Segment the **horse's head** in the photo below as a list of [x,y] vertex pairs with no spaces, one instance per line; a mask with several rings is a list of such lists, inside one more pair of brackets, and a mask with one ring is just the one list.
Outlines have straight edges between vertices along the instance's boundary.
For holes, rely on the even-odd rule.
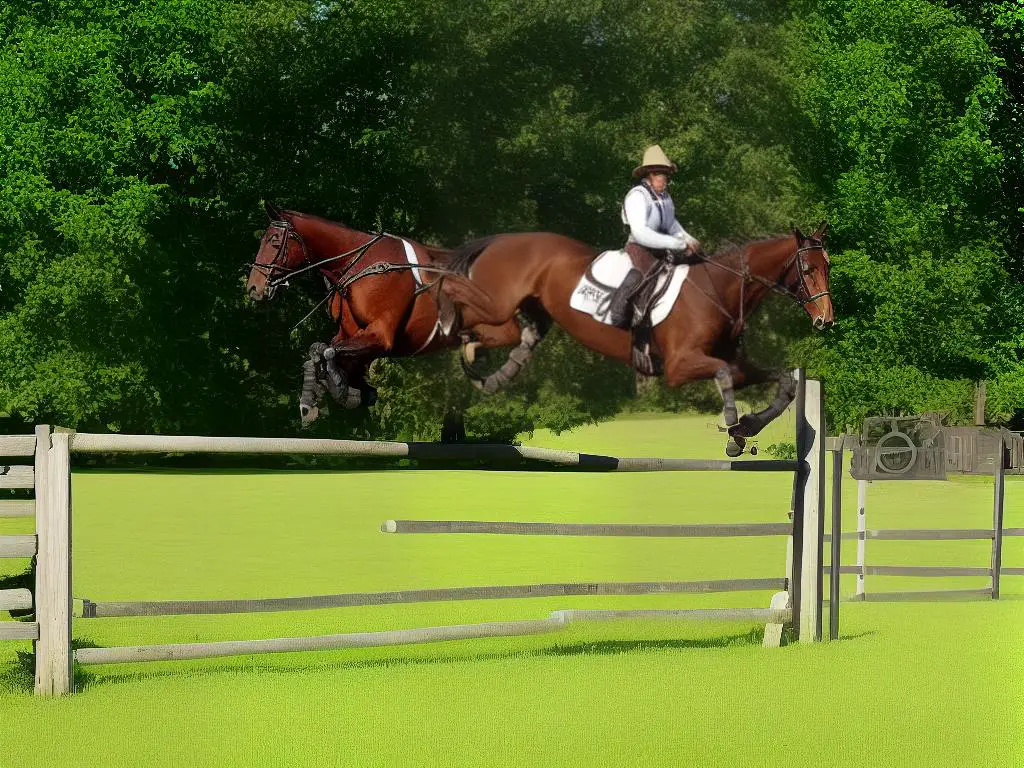
[[271,204],[266,202],[265,208],[271,222],[261,239],[256,259],[250,271],[247,284],[247,295],[255,301],[272,298],[278,287],[285,283],[290,273],[304,264],[308,259],[305,244],[291,220]]
[[829,282],[830,259],[824,244],[824,238],[829,224],[824,220],[811,236],[804,235],[797,227],[793,231],[797,244],[797,249],[793,265],[796,272],[796,278],[791,286],[803,307],[811,318],[816,329],[823,329],[833,325],[834,317]]

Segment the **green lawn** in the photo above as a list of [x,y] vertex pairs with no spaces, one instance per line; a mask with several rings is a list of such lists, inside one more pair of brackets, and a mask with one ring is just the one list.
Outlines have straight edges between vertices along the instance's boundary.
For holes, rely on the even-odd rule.
[[[844,604],[841,642],[762,649],[758,625],[578,624],[557,635],[400,647],[87,668],[79,695],[61,700],[40,700],[28,694],[14,654],[29,644],[0,644],[0,766],[380,765],[777,766],[998,766],[1024,763],[1023,577],[1005,577],[1002,601],[944,604]],[[74,596],[102,600],[274,597],[354,591],[559,581],[642,581],[783,576],[784,538],[704,540],[384,535],[378,525],[387,518],[605,522],[765,522],[786,520],[791,482],[789,475],[704,473],[566,474],[403,472],[383,473],[76,473],[74,479]],[[556,608],[767,606],[771,593],[484,601],[246,615],[75,620],[76,643],[107,645],[276,637],[543,617]],[[991,479],[961,478],[945,483],[874,483],[869,492],[868,527],[985,527],[991,524]],[[723,457],[724,441],[708,417],[629,418],[559,436],[536,434],[532,444],[622,455]],[[987,542],[871,542],[867,559],[874,564],[988,565]],[[868,578],[868,590],[985,587],[986,579]],[[1007,527],[1024,527],[1024,483],[1013,477],[1007,487]],[[855,528],[856,482],[844,480],[845,529]],[[1004,548],[1004,565],[1024,567],[1024,540],[1011,539]],[[789,421],[772,427],[761,446],[788,439]],[[31,521],[3,521],[3,533],[30,529]],[[854,543],[844,541],[844,562],[854,562]],[[17,571],[26,563],[9,560],[0,566]],[[853,576],[843,578],[843,593],[853,592]]]

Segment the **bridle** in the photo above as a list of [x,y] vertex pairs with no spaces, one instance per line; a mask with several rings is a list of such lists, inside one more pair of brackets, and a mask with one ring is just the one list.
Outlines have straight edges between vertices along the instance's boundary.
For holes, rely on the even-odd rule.
[[[749,266],[746,249],[742,249],[741,268],[737,269],[706,257],[702,258],[702,262],[733,274],[741,278],[739,316],[735,317],[722,305],[721,301],[710,295],[696,283],[692,283],[696,289],[703,294],[733,323],[732,336],[736,337],[742,330],[745,324],[745,290],[748,283],[755,282],[780,295],[787,297],[804,308],[822,297],[832,295],[828,289],[811,294],[805,276],[812,271],[802,254],[812,251],[826,253],[822,239],[812,237],[808,238],[810,245],[799,247],[787,262],[779,278],[773,281],[752,273]],[[797,287],[795,291],[789,287],[789,277],[795,266],[797,270]],[[826,273],[828,261],[826,256]]]
[[[293,239],[298,242],[302,249],[304,262],[308,260],[308,253],[304,242],[292,223],[287,220],[272,220],[267,231],[278,230],[281,234],[281,240],[274,257],[270,262],[263,264],[256,262],[250,265],[250,270],[255,269],[265,275],[266,281],[266,294],[268,299],[273,297],[278,286],[287,284],[288,279],[297,272],[290,270],[282,264],[282,259],[287,253],[289,241]],[[282,277],[274,276],[280,271],[285,273]]]

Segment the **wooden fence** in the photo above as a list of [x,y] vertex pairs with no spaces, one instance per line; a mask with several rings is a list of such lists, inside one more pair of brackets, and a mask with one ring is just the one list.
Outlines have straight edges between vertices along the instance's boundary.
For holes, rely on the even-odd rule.
[[[574,622],[631,618],[683,620],[737,620],[767,623],[765,645],[777,645],[784,624],[791,623],[801,643],[822,639],[822,573],[825,431],[821,385],[797,371],[797,460],[708,460],[616,457],[524,447],[261,438],[96,434],[37,428],[34,435],[0,436],[0,456],[32,457],[32,464],[13,466],[0,476],[0,488],[20,488],[26,498],[0,502],[0,515],[36,516],[36,534],[29,536],[0,536],[0,557],[36,557],[35,621],[0,622],[0,639],[34,640],[37,694],[62,694],[73,690],[72,665],[198,658],[228,655],[405,644],[553,632]],[[708,581],[504,585],[284,598],[196,601],[107,602],[83,599],[79,616],[87,618],[300,610],[346,606],[505,598],[772,590],[771,608],[676,610],[560,610],[543,619],[320,636],[106,648],[71,649],[71,454],[100,453],[260,453],[448,459],[483,458],[495,463],[528,460],[581,471],[788,471],[794,475],[790,522],[717,525],[560,524],[457,521],[386,521],[381,529],[387,534],[426,533],[522,535],[704,537],[776,535],[790,537],[784,576]],[[32,608],[32,595],[25,589],[0,593],[0,608]],[[838,627],[838,600],[831,605],[833,627]]]

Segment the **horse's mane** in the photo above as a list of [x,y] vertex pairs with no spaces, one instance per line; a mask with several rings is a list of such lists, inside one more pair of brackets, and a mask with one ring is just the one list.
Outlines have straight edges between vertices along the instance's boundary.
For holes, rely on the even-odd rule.
[[484,250],[494,242],[499,236],[494,234],[470,241],[450,250],[446,250],[436,256],[447,268],[463,276],[468,276],[471,266]]
[[[282,214],[321,222],[336,227],[352,231],[357,231],[345,223],[315,214],[287,209],[279,209]],[[434,260],[446,262],[453,258],[470,244],[463,246],[456,250],[419,243]],[[470,263],[477,254],[470,256]]]

